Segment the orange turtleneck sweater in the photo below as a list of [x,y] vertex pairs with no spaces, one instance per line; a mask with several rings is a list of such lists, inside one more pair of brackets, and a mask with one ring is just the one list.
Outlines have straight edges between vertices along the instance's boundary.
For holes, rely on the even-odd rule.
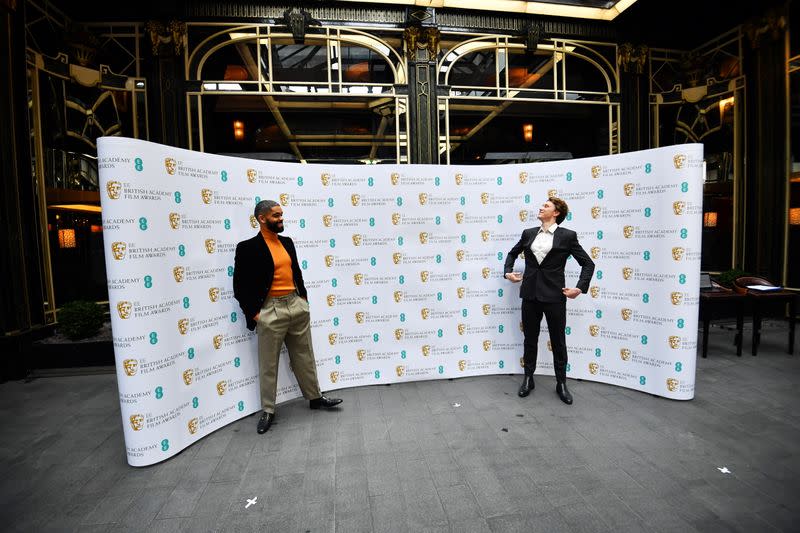
[[269,297],[276,297],[283,296],[292,292],[296,289],[293,279],[292,264],[291,258],[276,234],[268,230],[262,229],[261,233],[268,247],[274,262],[274,275],[269,293]]

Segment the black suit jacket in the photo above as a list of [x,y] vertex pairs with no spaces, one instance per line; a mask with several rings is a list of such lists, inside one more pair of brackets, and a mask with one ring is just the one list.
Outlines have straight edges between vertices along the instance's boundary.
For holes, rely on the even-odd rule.
[[566,302],[566,297],[561,290],[566,287],[565,280],[565,265],[570,254],[574,257],[582,268],[576,287],[584,293],[588,291],[595,265],[589,256],[579,244],[576,232],[559,226],[555,231],[553,237],[553,247],[540,264],[531,250],[531,244],[540,230],[539,227],[525,229],[518,243],[511,249],[505,261],[504,274],[512,272],[514,263],[520,252],[524,252],[525,264],[525,269],[520,289],[520,297],[527,300],[537,300],[543,302]]
[[[246,325],[249,330],[255,330],[256,322],[253,317],[259,313],[268,294],[274,277],[274,261],[263,236],[260,232],[252,238],[238,243],[236,248],[233,281],[234,294],[246,318]],[[302,298],[307,298],[307,294],[293,241],[289,237],[277,236],[291,258],[294,283],[298,293]]]

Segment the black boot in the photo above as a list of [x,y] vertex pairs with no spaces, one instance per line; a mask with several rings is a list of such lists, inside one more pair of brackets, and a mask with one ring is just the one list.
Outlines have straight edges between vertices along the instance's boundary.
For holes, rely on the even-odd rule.
[[535,388],[535,384],[533,378],[533,372],[526,370],[523,381],[518,391],[518,395],[521,397],[525,397],[529,395],[530,391]]
[[556,391],[560,399],[565,403],[569,405],[573,404],[573,398],[571,394],[567,388],[566,382],[558,382],[556,387]]

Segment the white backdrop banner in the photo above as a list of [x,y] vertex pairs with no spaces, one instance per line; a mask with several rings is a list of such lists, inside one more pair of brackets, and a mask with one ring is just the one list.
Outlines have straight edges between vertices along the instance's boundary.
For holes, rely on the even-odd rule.
[[[503,279],[505,256],[526,227],[535,226],[539,206],[551,195],[565,199],[571,210],[563,225],[577,231],[582,245],[597,263],[589,294],[567,302],[567,376],[617,385],[668,398],[686,400],[694,397],[702,211],[703,145],[682,145],[618,155],[537,164],[482,166],[387,165],[377,166],[288,164],[209,155],[137,140],[114,137],[99,139],[98,148],[106,263],[122,417],[129,464],[139,467],[163,461],[216,429],[260,409],[256,337],[248,331],[232,291],[234,246],[258,231],[252,208],[260,199],[274,199],[283,205],[286,232],[295,242],[309,295],[316,361],[322,390],[410,381],[522,372],[519,285]],[[284,352],[279,369],[278,402],[301,396]],[[542,323],[538,374],[554,374],[547,327]],[[579,267],[571,258],[567,264],[568,286],[576,284]],[[525,270],[520,257],[514,270]]]

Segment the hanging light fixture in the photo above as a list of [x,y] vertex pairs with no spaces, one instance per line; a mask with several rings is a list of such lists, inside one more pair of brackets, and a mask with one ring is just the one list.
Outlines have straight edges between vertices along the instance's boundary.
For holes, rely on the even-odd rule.
[[58,229],[58,240],[60,248],[75,248],[76,244],[75,229]]
[[703,227],[717,227],[717,220],[718,212],[705,212],[703,215]]
[[523,125],[523,135],[525,142],[529,142],[528,143],[532,142],[533,138],[533,128],[532,124],[528,123],[524,124]]
[[800,225],[800,207],[789,208],[789,220],[791,225]]
[[233,122],[234,136],[235,140],[240,140],[244,139],[244,125],[242,121],[237,120]]

